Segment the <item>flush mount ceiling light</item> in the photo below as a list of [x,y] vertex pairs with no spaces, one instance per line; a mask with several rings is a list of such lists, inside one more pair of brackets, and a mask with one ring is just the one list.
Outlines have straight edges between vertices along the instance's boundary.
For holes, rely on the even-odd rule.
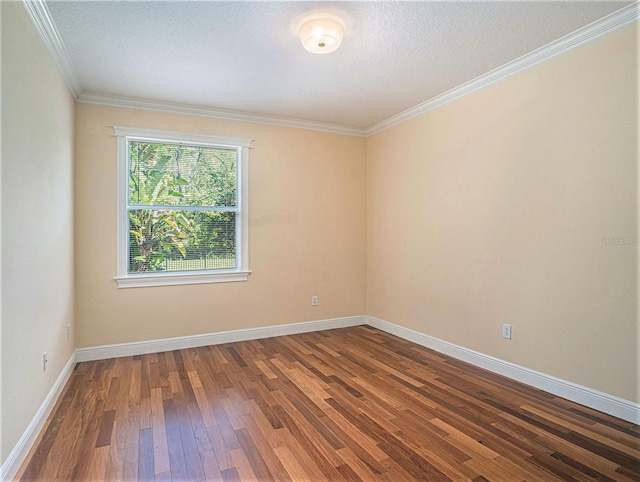
[[305,49],[312,53],[321,54],[329,53],[334,51],[340,46],[344,33],[344,24],[342,20],[335,15],[324,13],[315,13],[303,18],[299,24],[298,30],[298,34]]

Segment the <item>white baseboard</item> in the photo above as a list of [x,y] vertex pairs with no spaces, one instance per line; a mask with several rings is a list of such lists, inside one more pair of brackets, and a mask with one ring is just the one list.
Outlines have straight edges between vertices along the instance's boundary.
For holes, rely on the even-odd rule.
[[137,355],[204,346],[285,335],[296,334],[361,325],[366,323],[366,316],[355,316],[256,328],[164,339],[77,349],[68,361],[36,414],[16,445],[0,468],[0,481],[12,480],[21,466],[32,447],[59,397],[77,362]]
[[37,412],[20,439],[0,468],[0,481],[13,480],[17,472],[24,461],[45,424],[76,364],[76,353],[74,352],[65,365]]
[[602,392],[545,374],[468,349],[392,323],[373,317],[367,317],[367,324],[386,332],[428,348],[531,386],[616,417],[640,425],[640,404],[636,403]]
[[77,349],[68,361],[33,419],[16,445],[0,468],[0,481],[11,480],[16,474],[44,425],[77,362],[137,355],[264,338],[355,326],[366,324],[420,345],[575,402],[636,424],[640,424],[640,404],[629,401],[489,356],[374,317],[362,315],[355,316],[231,331],[174,338],[93,347]]
[[366,315],[296,323],[213,333],[155,340],[127,343],[100,346],[77,349],[77,361],[79,362],[138,355],[220,344],[240,341],[311,332],[366,324]]

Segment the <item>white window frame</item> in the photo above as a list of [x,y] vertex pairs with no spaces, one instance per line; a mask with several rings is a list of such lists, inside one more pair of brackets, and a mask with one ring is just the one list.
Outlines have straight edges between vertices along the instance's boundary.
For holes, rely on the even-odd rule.
[[[231,138],[157,130],[115,126],[111,126],[117,139],[117,274],[114,278],[120,288],[159,286],[210,283],[247,281],[249,273],[249,201],[248,154],[252,140],[247,139]],[[168,272],[128,273],[129,242],[129,181],[128,176],[129,150],[128,146],[130,141],[138,141],[233,149],[238,152],[237,165],[237,199],[235,208],[224,210],[236,212],[236,267],[227,269]]]

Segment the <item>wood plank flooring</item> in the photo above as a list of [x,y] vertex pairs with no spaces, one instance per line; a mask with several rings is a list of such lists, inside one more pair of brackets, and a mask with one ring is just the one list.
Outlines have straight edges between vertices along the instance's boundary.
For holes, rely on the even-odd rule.
[[538,481],[557,480],[640,481],[640,427],[482,370],[366,326],[349,328],[78,364],[39,440],[18,474],[18,480],[140,480],[307,481],[409,480]]

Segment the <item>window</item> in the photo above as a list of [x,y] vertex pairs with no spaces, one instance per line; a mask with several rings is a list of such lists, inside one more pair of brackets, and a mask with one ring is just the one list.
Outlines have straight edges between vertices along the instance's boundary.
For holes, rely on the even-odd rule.
[[121,127],[113,126],[118,142],[118,185],[117,280],[119,288],[218,282],[245,281],[248,277],[248,152],[250,140]]

